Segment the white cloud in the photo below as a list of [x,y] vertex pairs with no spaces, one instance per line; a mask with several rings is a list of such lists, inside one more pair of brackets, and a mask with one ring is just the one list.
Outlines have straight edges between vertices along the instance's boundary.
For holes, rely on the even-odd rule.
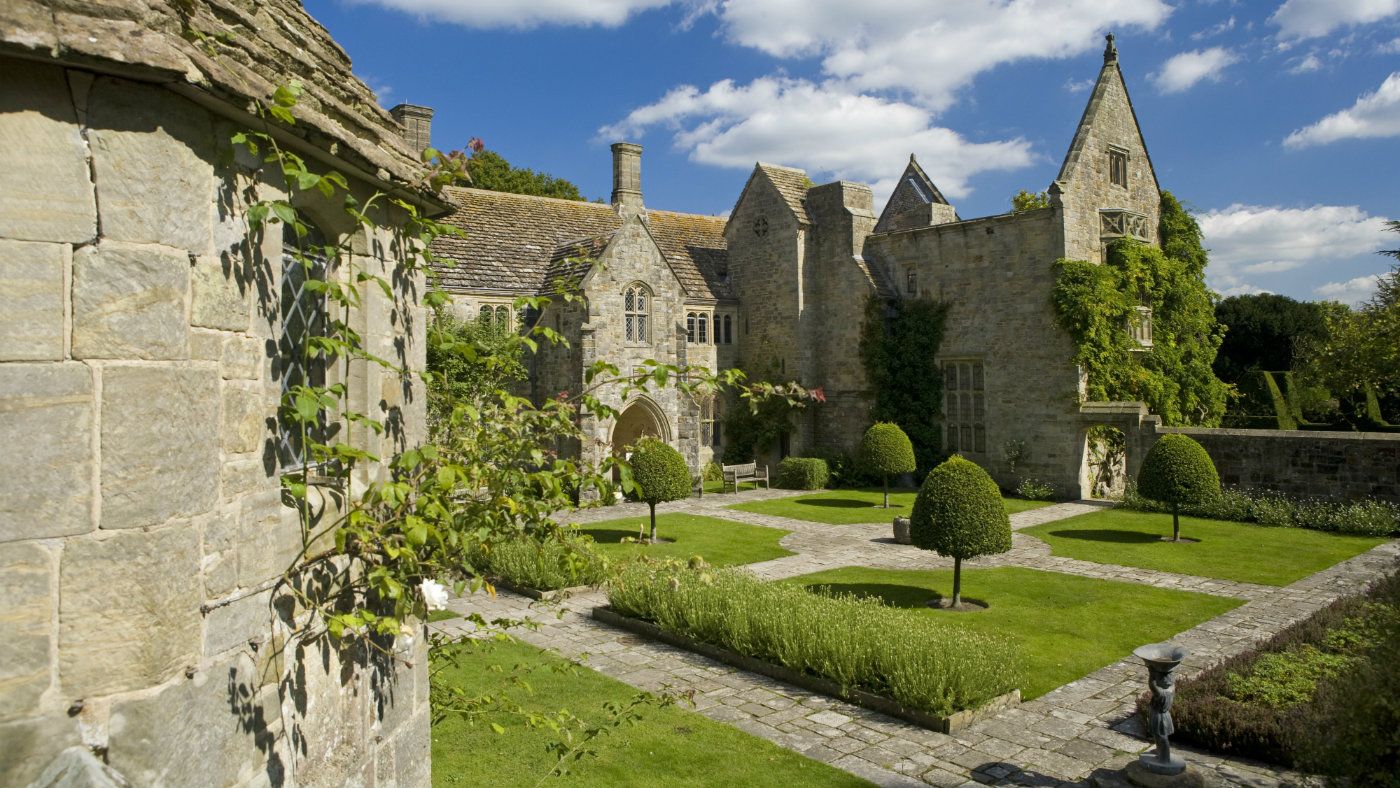
[[1389,75],[1377,91],[1363,95],[1349,108],[1327,116],[1311,125],[1293,132],[1284,140],[1285,147],[1296,148],[1326,144],[1344,139],[1400,136],[1400,71]]
[[1324,299],[1355,305],[1359,304],[1369,299],[1375,291],[1380,277],[1379,273],[1357,277],[1343,282],[1330,282],[1315,288],[1314,293]]
[[1322,68],[1322,62],[1314,53],[1310,53],[1289,68],[1288,73],[1296,75],[1313,72]]
[[1092,79],[1075,80],[1071,78],[1066,80],[1063,86],[1065,90],[1073,94],[1082,93],[1094,87],[1096,80]]
[[687,152],[692,160],[721,167],[748,168],[758,161],[801,167],[817,178],[833,177],[871,182],[879,202],[890,190],[912,151],[944,193],[956,198],[970,193],[969,178],[980,171],[1017,169],[1034,162],[1030,144],[1021,138],[990,142],[971,142],[953,131],[934,125],[929,111],[911,104],[854,92],[837,83],[815,83],[805,80],[764,77],[742,86],[726,79],[703,90],[688,85],[675,88],[655,103],[638,108],[621,121],[599,130],[606,140],[636,135],[657,126],[670,130],[676,147]]
[[1233,30],[1236,25],[1236,18],[1231,15],[1228,19],[1202,30],[1191,34],[1191,40],[1200,40],[1216,36]]
[[1210,265],[1207,273],[1213,287],[1226,295],[1260,291],[1257,286],[1245,280],[1244,276],[1279,273],[1309,266],[1321,267],[1361,255],[1368,255],[1383,247],[1386,240],[1385,219],[1368,215],[1360,207],[1319,205],[1303,208],[1234,204],[1226,208],[1207,212],[1198,217],[1206,245],[1210,250]]
[[1382,44],[1378,47],[1378,52],[1382,54],[1400,54],[1400,36],[1390,41]]
[[1208,49],[1183,52],[1170,57],[1157,72],[1153,73],[1150,77],[1162,93],[1175,93],[1185,91],[1203,80],[1218,81],[1222,76],[1223,69],[1239,61],[1238,55],[1222,47],[1213,47]]
[[1311,38],[1323,36],[1340,27],[1372,23],[1400,13],[1400,0],[1286,0],[1269,19],[1279,27],[1281,34],[1288,38]]
[[670,5],[673,0],[479,0],[469,3],[459,0],[350,0],[354,2],[373,4],[427,18],[474,28],[508,28],[527,29],[546,25],[615,27],[625,22],[634,14],[651,9]]
[[1155,29],[1173,10],[1161,0],[1120,0],[1111,4],[1093,0],[861,0],[725,0],[715,8],[728,40],[780,58],[820,57],[826,76],[844,81],[854,90],[908,90],[918,104],[938,111],[952,103],[956,91],[980,73],[1005,63],[1026,59],[1071,57],[1103,46],[1101,34],[1126,28]]

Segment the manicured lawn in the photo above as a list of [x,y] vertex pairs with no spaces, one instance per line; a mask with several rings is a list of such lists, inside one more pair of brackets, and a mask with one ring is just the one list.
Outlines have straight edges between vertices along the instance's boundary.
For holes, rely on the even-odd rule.
[[[756,513],[830,524],[890,523],[894,516],[908,516],[916,496],[917,490],[892,490],[890,494],[890,509],[882,509],[883,495],[881,490],[868,488],[860,490],[835,490],[788,498],[737,504],[728,507]],[[1003,498],[1008,514],[1044,506],[1051,502]]]
[[[573,786],[780,786],[784,788],[871,785],[856,777],[680,707],[643,706],[639,723],[616,728],[586,745],[597,752],[575,763],[559,784]],[[461,663],[438,674],[434,680],[461,687],[472,696],[502,693],[529,713],[549,715],[563,708],[597,725],[607,721],[604,703],[627,704],[638,691],[589,669],[570,666],[564,659],[521,643],[488,643],[463,653]],[[533,786],[544,777],[557,760],[545,747],[563,737],[546,729],[529,729],[519,717],[503,712],[480,719],[474,727],[455,717],[435,724],[432,730],[432,780],[434,786]],[[507,677],[517,664],[527,672],[521,676],[531,690],[510,686]],[[491,731],[492,721],[506,728],[502,735]]]
[[1145,568],[1184,574],[1276,586],[1286,585],[1383,543],[1380,538],[1332,534],[1302,529],[1275,527],[1182,517],[1180,535],[1200,542],[1162,542],[1159,537],[1172,535],[1172,515],[1122,510],[1106,510],[1033,527],[1020,531],[1048,542],[1054,555],[1101,563]]
[[[704,492],[707,494],[721,494],[722,491],[727,494],[732,494],[733,486],[726,486],[724,482],[720,481],[708,481],[704,483]],[[739,485],[740,492],[756,489],[763,489],[762,483],[744,482]]]
[[657,534],[659,538],[675,540],[652,545],[621,542],[625,538],[636,538],[644,525],[649,532],[649,518],[645,515],[581,525],[579,531],[595,539],[597,550],[613,559],[622,559],[636,555],[685,559],[699,554],[711,565],[720,566],[750,563],[793,555],[778,545],[779,540],[791,532],[696,515],[658,513]]
[[980,612],[958,613],[934,610],[924,605],[928,600],[952,594],[952,570],[885,570],[849,567],[807,575],[785,581],[823,587],[833,592],[879,597],[892,606],[908,608],[911,621],[1010,635],[1021,644],[1029,675],[1022,696],[1031,699],[1128,655],[1136,646],[1161,641],[1242,604],[1243,600],[1013,567],[963,569],[962,598],[986,602],[991,607]]

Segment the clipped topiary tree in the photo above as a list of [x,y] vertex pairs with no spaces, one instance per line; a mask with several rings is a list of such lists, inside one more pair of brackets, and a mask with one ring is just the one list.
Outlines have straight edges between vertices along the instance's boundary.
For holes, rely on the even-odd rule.
[[1173,517],[1173,541],[1179,541],[1179,513],[1182,505],[1201,504],[1220,494],[1220,482],[1218,473],[1208,453],[1197,441],[1183,434],[1168,434],[1161,437],[1146,455],[1138,475],[1137,485],[1139,494],[1171,506]]
[[961,606],[960,570],[962,559],[1007,552],[1012,544],[1010,522],[1002,501],[999,487],[981,466],[955,455],[932,470],[919,490],[911,515],[911,538],[915,546],[955,558],[952,608]]
[[642,438],[635,446],[629,462],[639,499],[647,503],[650,510],[650,540],[654,542],[656,538],[656,508],[657,504],[686,498],[690,494],[692,482],[690,470],[681,454],[671,446],[654,438]]
[[888,509],[888,484],[889,476],[913,472],[917,467],[912,443],[904,431],[897,424],[886,422],[876,422],[867,431],[863,437],[859,449],[859,460],[870,471],[882,477],[884,494],[883,507]]

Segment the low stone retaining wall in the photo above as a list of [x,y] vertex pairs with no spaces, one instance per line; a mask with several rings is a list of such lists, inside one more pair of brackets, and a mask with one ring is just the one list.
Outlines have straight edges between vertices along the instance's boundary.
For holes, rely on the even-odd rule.
[[1301,498],[1325,498],[1353,500],[1371,498],[1400,503],[1400,434],[1317,431],[1259,430],[1158,427],[1158,434],[1176,433],[1188,435],[1202,444],[1215,462],[1223,484],[1246,489],[1270,490]]
[[666,631],[649,622],[622,615],[605,606],[593,608],[592,617],[599,622],[627,630],[651,639],[694,652],[735,667],[818,693],[834,697],[941,733],[953,733],[1020,703],[1020,689],[992,699],[978,708],[960,711],[945,717],[908,708],[891,699],[858,689],[846,689],[830,680],[794,671],[784,667]]
[[491,583],[494,587],[508,591],[539,601],[554,601],[578,594],[595,590],[597,586],[583,585],[550,590],[542,590],[521,586],[502,579],[491,579]]

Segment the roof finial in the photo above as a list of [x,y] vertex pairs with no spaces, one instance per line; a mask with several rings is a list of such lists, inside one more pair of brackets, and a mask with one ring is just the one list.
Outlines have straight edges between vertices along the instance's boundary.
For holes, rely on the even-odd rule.
[[1118,54],[1115,43],[1115,37],[1112,33],[1106,34],[1106,47],[1104,53],[1104,64],[1116,63]]

